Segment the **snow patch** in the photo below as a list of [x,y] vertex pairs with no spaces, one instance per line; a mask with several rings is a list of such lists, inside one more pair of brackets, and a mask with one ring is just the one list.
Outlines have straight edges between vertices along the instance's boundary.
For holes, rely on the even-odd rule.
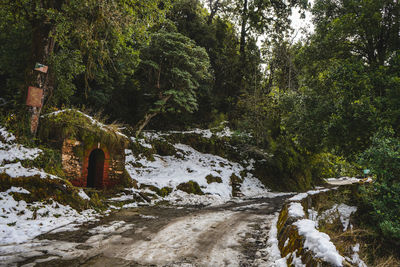
[[132,229],[133,225],[134,224],[126,224],[126,222],[124,221],[113,221],[106,225],[101,225],[91,229],[88,232],[92,234],[105,234],[116,233],[120,233],[127,230]]
[[290,201],[300,201],[307,197],[309,195],[306,193],[300,193],[288,199]]
[[344,185],[348,184],[359,183],[363,181],[364,180],[353,177],[342,177],[338,178],[329,178],[325,179],[328,184],[335,185]]
[[360,244],[358,243],[352,247],[353,254],[351,258],[347,257],[346,256],[346,260],[347,260],[353,264],[358,267],[367,267],[367,266],[363,260],[361,260],[358,253],[360,248]]
[[27,190],[21,187],[16,187],[12,186],[11,188],[4,192],[8,194],[9,193],[18,193],[25,194],[29,194],[31,193]]
[[276,213],[271,223],[271,227],[269,233],[268,241],[267,242],[269,255],[268,256],[268,266],[279,267],[287,267],[286,258],[282,258],[281,255],[278,245],[277,228],[277,224],[279,216],[279,213]]
[[336,249],[335,245],[330,241],[330,237],[327,234],[320,232],[316,229],[316,225],[314,221],[307,219],[301,219],[293,224],[298,227],[299,234],[305,237],[304,247],[310,249],[314,254],[315,252],[316,257],[321,258],[327,262],[335,266],[343,266],[343,262],[344,258],[340,255]]
[[0,140],[0,164],[7,161],[8,162],[12,162],[16,160],[33,160],[39,156],[42,151],[43,150],[41,150],[37,148],[27,148],[22,145],[18,144],[8,144],[2,143]]
[[11,133],[7,131],[4,127],[0,126],[0,134],[2,138],[3,138],[6,143],[11,142],[16,140],[16,137]]
[[5,192],[0,192],[0,210],[2,214],[0,217],[0,243],[3,245],[13,243],[22,243],[39,235],[52,230],[56,228],[68,225],[67,229],[73,228],[73,223],[79,224],[88,221],[94,221],[98,215],[94,210],[86,210],[80,213],[73,209],[69,205],[65,206],[55,201],[51,204],[46,204],[38,202],[32,203],[27,203],[23,200],[17,201],[9,194],[10,192],[25,193],[29,193],[28,191],[22,188],[13,187]]
[[288,209],[289,216],[295,218],[305,217],[305,213],[303,207],[300,203],[295,202],[291,202]]
[[168,201],[176,205],[180,205],[184,206],[189,205],[208,205],[213,206],[220,205],[226,202],[228,200],[218,195],[214,195],[210,194],[206,195],[201,195],[189,194],[180,190],[176,190],[172,192],[172,193],[162,199]]
[[350,218],[351,214],[356,212],[357,211],[357,207],[353,206],[349,206],[345,204],[341,203],[340,205],[336,204],[330,209],[323,212],[320,217],[319,220],[323,219],[330,223],[332,223],[335,218],[339,217],[341,222],[343,226],[343,231],[345,231],[349,228]]
[[82,199],[86,200],[90,200],[90,197],[82,190],[84,189],[80,189],[78,193],[78,194]]
[[26,177],[39,176],[42,178],[59,179],[58,177],[47,173],[43,171],[36,168],[26,168],[21,165],[21,162],[16,162],[18,163],[13,163],[7,164],[3,166],[0,166],[0,173],[5,173],[11,177],[13,178]]
[[[138,185],[142,184],[155,186],[159,188],[167,187],[172,188],[174,192],[164,199],[169,201],[192,205],[200,204],[199,202],[204,201],[202,204],[221,204],[232,198],[232,193],[231,176],[235,175],[240,178],[240,173],[246,169],[239,163],[232,162],[224,158],[215,155],[202,153],[187,145],[181,144],[175,144],[174,146],[177,151],[176,156],[167,156],[153,155],[155,160],[150,160],[142,155],[135,156],[130,149],[125,150],[126,154],[126,169],[132,178],[138,181]],[[244,196],[249,197],[253,197],[259,195],[266,195],[268,191],[261,182],[248,173],[241,185],[241,191]],[[190,180],[196,182],[205,194],[205,196],[194,196],[180,192],[176,189],[179,184],[188,182]],[[208,183],[206,177],[210,175],[221,179],[221,183],[216,182]],[[249,161],[247,167],[251,169],[255,162]]]

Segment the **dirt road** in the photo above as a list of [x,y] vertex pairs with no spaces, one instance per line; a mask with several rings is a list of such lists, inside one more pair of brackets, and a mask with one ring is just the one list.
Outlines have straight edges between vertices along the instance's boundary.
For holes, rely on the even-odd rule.
[[267,243],[271,222],[276,216],[287,196],[281,196],[272,198],[251,199],[228,203],[215,207],[196,207],[152,206],[121,210],[94,223],[85,225],[74,231],[49,233],[27,243],[16,246],[13,252],[6,255],[0,253],[6,266],[149,266],[271,266],[271,260]]

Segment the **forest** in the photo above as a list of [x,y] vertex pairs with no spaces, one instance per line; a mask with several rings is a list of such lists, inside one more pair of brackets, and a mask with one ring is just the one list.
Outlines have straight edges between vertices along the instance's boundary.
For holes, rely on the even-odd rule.
[[[139,137],[145,130],[185,130],[195,128],[213,128],[228,124],[234,132],[235,143],[242,144],[243,150],[256,151],[260,149],[273,157],[267,157],[269,176],[293,182],[285,190],[304,190],[321,183],[322,178],[363,175],[363,169],[369,169],[376,180],[359,192],[359,206],[364,212],[360,221],[375,233],[374,238],[395,247],[400,245],[400,3],[396,0],[315,0],[311,3],[306,0],[269,1],[263,0],[31,0],[0,0],[0,122],[31,146],[40,142],[30,130],[32,112],[43,114],[72,107],[92,113],[100,113],[107,123],[118,122],[133,136]],[[294,11],[311,18],[313,27],[297,38],[290,19]],[[29,85],[43,88],[44,98],[42,108],[27,107],[26,102]],[[48,66],[47,74],[38,74],[34,69],[36,62]]]

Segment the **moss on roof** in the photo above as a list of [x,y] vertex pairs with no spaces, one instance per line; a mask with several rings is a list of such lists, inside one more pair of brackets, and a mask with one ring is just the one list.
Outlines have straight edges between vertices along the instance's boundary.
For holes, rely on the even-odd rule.
[[78,110],[72,109],[67,109],[43,115],[40,122],[39,138],[43,141],[53,141],[61,143],[65,139],[71,139],[83,141],[98,142],[104,143],[109,149],[120,147],[124,147],[129,142],[129,138],[123,134],[119,132],[118,127],[116,124],[107,125],[102,123],[88,115]]

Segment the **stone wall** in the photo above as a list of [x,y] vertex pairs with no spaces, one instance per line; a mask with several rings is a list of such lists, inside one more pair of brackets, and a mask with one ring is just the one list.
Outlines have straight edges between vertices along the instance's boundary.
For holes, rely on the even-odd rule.
[[[294,218],[289,215],[288,208],[291,202],[287,202],[283,207],[279,215],[277,226],[277,230],[278,246],[282,257],[287,259],[287,266],[294,266],[292,262],[294,257],[301,259],[301,262],[307,267],[318,267],[333,266],[333,265],[314,255],[312,251],[304,247],[304,237],[299,234],[298,228],[294,224],[299,218]],[[321,192],[317,194],[309,195],[300,202],[305,212],[305,218],[308,218],[307,211],[320,201],[323,201],[323,197],[331,195],[340,194],[344,191],[347,190],[353,193],[354,195],[357,190],[357,184],[342,186],[338,189],[334,189],[325,192]],[[347,261],[344,260],[341,266],[354,266]]]
[[108,180],[104,182],[104,186],[107,187],[112,187],[121,182],[121,178],[124,173],[125,165],[125,161],[124,151],[120,151],[121,154],[116,154],[112,155],[112,157],[109,162],[108,173],[109,171]]
[[[78,141],[69,139],[65,139],[62,146],[62,164],[63,170],[67,178],[72,181],[75,180],[81,176],[82,160],[75,154],[74,149],[76,147],[80,146],[82,142]],[[83,185],[78,185],[81,186]]]

